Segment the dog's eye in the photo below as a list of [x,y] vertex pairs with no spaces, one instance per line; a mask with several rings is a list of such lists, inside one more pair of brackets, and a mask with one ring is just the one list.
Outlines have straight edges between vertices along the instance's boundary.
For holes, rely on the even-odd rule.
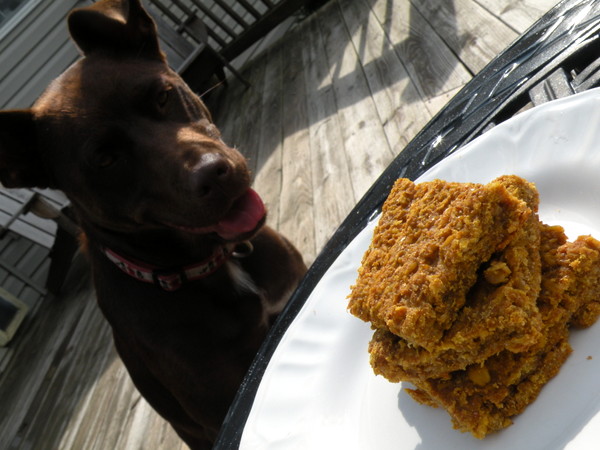
[[163,109],[166,105],[169,99],[170,95],[170,88],[167,88],[160,91],[156,99],[157,105],[160,109]]
[[117,153],[112,151],[103,149],[95,152],[92,158],[92,164],[97,167],[102,169],[107,168],[113,165],[117,161],[118,157]]

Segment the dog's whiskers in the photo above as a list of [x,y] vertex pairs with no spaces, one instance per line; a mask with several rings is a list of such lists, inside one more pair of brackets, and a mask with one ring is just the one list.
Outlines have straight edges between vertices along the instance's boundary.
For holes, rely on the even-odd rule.
[[224,84],[225,84],[226,80],[222,80],[217,83],[203,92],[204,93],[199,94],[199,97],[202,98],[215,89]]

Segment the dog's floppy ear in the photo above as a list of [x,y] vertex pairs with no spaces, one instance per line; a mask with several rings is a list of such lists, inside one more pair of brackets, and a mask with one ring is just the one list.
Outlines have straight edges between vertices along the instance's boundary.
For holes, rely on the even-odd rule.
[[103,52],[118,56],[131,57],[149,57],[164,60],[164,56],[160,50],[155,23],[142,6],[139,0],[102,0],[90,6],[73,10],[68,17],[68,24],[70,33],[73,39],[85,55],[97,52]]
[[13,111],[0,111],[0,181],[4,187],[10,188],[19,187],[48,187],[48,177],[37,151],[37,143],[35,126],[32,112],[28,110],[15,110]]

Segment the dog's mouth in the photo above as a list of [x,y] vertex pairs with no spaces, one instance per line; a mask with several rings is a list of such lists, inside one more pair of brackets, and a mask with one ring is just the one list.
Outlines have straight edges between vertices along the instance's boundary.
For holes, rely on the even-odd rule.
[[236,200],[226,215],[217,223],[215,231],[223,238],[228,239],[254,231],[265,217],[266,211],[264,204],[260,196],[253,189],[248,189],[245,194]]
[[228,212],[217,223],[213,225],[201,227],[194,227],[172,224],[168,224],[169,226],[188,233],[199,234],[204,234],[212,232],[216,233],[222,238],[226,240],[231,240],[255,231],[262,223],[266,215],[266,211],[265,206],[260,196],[252,189],[248,189],[242,196],[235,200]]

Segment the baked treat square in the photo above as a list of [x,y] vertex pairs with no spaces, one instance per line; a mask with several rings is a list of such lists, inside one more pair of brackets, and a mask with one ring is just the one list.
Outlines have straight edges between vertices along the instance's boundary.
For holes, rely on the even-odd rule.
[[511,194],[525,202],[532,212],[504,249],[496,253],[477,269],[477,279],[473,287],[467,292],[464,306],[457,312],[455,320],[437,343],[429,349],[414,345],[385,329],[377,329],[369,347],[372,365],[376,373],[386,370],[388,377],[398,381],[415,377],[442,377],[453,371],[464,369],[504,350],[520,352],[543,345],[542,323],[537,303],[541,283],[540,230],[537,214],[539,199],[535,186],[519,177],[506,176],[497,179]]
[[457,183],[438,180],[416,184],[404,178],[397,180],[383,207],[381,218],[375,230],[371,245],[364,255],[358,277],[349,297],[349,309],[351,313],[378,328],[386,329],[405,340],[411,345],[417,345],[433,351],[442,337],[455,321],[466,300],[466,295],[476,282],[479,268],[496,253],[503,250],[532,213],[526,202],[512,195],[501,181],[496,180],[486,185],[471,183]]

